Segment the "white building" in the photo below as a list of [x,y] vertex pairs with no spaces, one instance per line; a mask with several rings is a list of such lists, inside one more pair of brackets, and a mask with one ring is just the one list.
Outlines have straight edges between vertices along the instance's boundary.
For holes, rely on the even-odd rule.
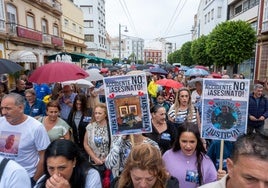
[[[144,40],[141,38],[128,36],[126,35],[121,35],[121,58],[122,60],[131,58],[133,62],[134,61],[137,62],[137,60],[143,60],[143,54],[144,44]],[[112,58],[118,58],[119,56],[119,38],[117,37],[111,39],[111,54]]]
[[85,43],[87,46],[86,53],[92,55],[94,55],[100,57],[106,58],[106,31],[105,10],[105,0],[74,0],[74,3],[79,6],[82,10],[84,15],[84,25]]
[[195,19],[196,19],[194,24],[193,31],[193,39],[199,38],[202,35],[208,35],[218,24],[227,20],[227,1],[229,0],[201,0],[199,5],[197,14]]

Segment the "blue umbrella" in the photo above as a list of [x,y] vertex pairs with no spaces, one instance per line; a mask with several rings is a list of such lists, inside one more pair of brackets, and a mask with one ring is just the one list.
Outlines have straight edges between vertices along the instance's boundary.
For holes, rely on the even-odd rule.
[[190,67],[183,65],[182,64],[179,68],[179,70],[184,71],[188,71],[186,70],[192,69]]
[[159,74],[166,75],[169,73],[163,69],[159,67],[154,67],[150,69],[149,68],[149,72],[153,73],[154,74]]
[[209,75],[209,72],[203,69],[196,68],[192,68],[190,69],[185,72],[185,76],[205,76]]

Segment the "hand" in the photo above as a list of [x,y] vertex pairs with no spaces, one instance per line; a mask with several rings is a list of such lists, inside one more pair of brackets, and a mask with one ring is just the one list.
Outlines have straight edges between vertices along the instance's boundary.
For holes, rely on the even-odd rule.
[[58,175],[56,174],[52,175],[46,182],[46,188],[71,188],[71,187],[68,181],[59,174]]
[[264,118],[266,117],[262,116],[257,120],[264,121],[266,119]]
[[93,159],[94,163],[97,165],[102,165],[104,162],[104,160],[102,160],[96,157],[96,158]]
[[219,180],[225,176],[226,175],[226,171],[224,170],[218,170],[217,175],[217,180]]
[[255,116],[250,115],[249,114],[249,119],[252,121],[257,121],[259,120],[254,117]]

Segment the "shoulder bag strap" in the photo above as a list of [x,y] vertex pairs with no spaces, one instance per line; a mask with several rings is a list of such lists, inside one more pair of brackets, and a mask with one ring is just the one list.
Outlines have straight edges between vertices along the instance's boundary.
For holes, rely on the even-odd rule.
[[1,182],[1,178],[6,165],[8,163],[9,159],[5,158],[4,158],[1,163],[0,166],[0,180]]

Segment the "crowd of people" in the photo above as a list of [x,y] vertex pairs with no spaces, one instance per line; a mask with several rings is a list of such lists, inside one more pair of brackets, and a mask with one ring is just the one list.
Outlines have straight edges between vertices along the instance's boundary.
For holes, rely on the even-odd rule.
[[[248,129],[246,134],[238,138],[237,142],[224,142],[223,168],[219,168],[220,152],[220,142],[216,140],[206,140],[201,137],[201,110],[202,84],[201,79],[192,86],[182,72],[171,72],[165,77],[178,81],[184,86],[178,89],[161,86],[155,83],[164,77],[157,74],[148,76],[148,87],[152,133],[116,136],[110,135],[109,116],[104,97],[97,95],[102,81],[97,81],[92,88],[78,88],[74,85],[48,84],[37,84],[28,82],[27,76],[23,75],[17,80],[15,89],[9,90],[6,83],[0,83],[0,102],[1,106],[0,119],[0,162],[6,158],[11,160],[4,166],[0,165],[0,187],[21,187],[22,182],[25,187],[40,187],[104,188],[112,187],[119,188],[170,188],[221,187],[234,188],[240,185],[255,187],[267,187],[268,177],[263,173],[268,166],[268,135],[264,128],[265,120],[268,116],[268,102],[262,91],[267,87],[260,84],[255,85],[249,99],[248,118]],[[229,124],[223,122],[235,122],[235,117],[228,113],[229,109],[225,106],[221,106],[220,111],[213,119],[220,124],[222,129],[228,129]],[[121,75],[124,71],[113,71],[110,75]],[[240,75],[234,75],[234,79],[245,79]],[[1,169],[6,169],[2,175]]]

